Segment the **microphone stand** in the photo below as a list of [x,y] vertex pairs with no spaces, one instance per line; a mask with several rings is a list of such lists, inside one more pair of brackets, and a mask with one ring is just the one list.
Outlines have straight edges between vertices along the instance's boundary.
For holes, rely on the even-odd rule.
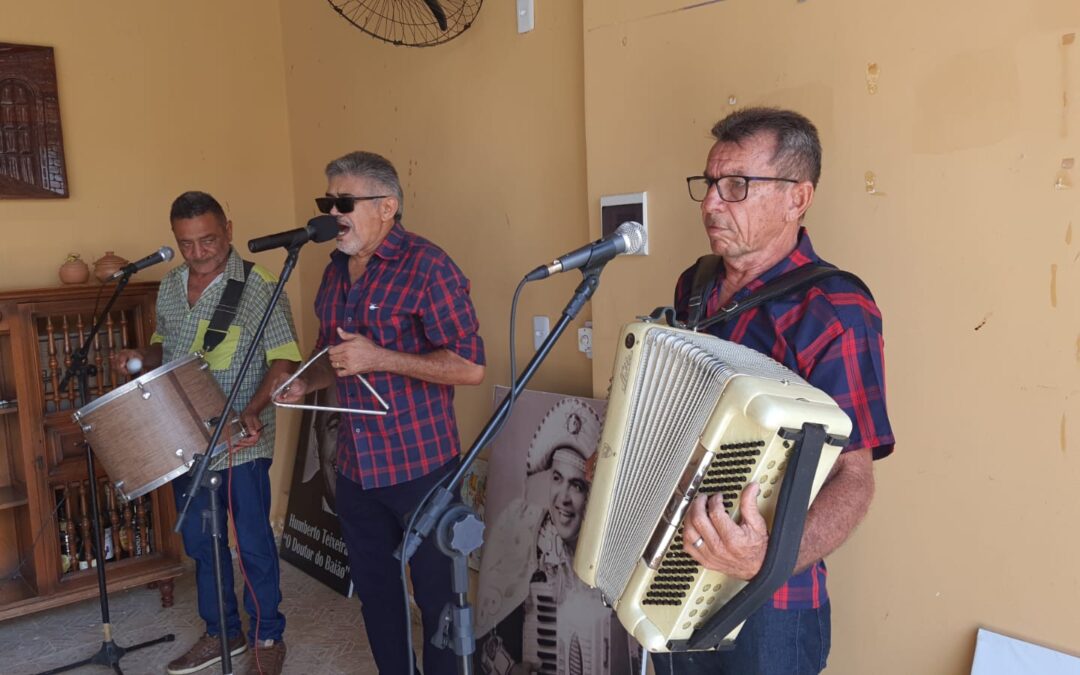
[[174,532],[179,533],[191,504],[201,488],[208,488],[210,507],[201,514],[205,522],[209,518],[214,558],[214,569],[221,655],[221,670],[224,675],[232,675],[232,664],[225,621],[224,596],[220,555],[221,541],[225,535],[218,525],[220,511],[218,489],[222,481],[219,472],[208,470],[214,449],[217,445],[239,392],[240,387],[254,357],[267,327],[272,313],[297,262],[299,251],[305,241],[290,246],[278,283],[274,290],[222,410],[218,416],[214,430],[203,454],[196,454],[193,459],[192,476],[184,503],[177,516]]
[[[513,390],[506,396],[462,459],[459,468],[447,485],[439,486],[415,511],[395,557],[407,563],[425,538],[435,531],[437,548],[453,561],[452,590],[456,598],[444,608],[440,622],[441,629],[431,642],[440,649],[451,645],[458,658],[459,674],[469,675],[473,672],[472,655],[475,650],[472,613],[468,600],[468,555],[482,545],[483,524],[473,510],[461,503],[452,504],[457,486],[461,483],[468,469],[478,457],[480,450],[490,442],[508,415],[513,402],[530,380],[568,326],[596,291],[604,262],[598,265],[582,268],[583,278],[556,324],[515,382]],[[412,645],[406,645],[411,655]]]
[[[126,654],[152,645],[175,640],[174,634],[170,634],[125,648],[116,644],[112,636],[112,627],[110,619],[101,533],[99,504],[96,487],[97,483],[92,448],[86,441],[86,460],[89,484],[93,552],[95,556],[103,635],[103,642],[98,652],[89,658],[46,671],[38,675],[50,675],[70,670],[87,664],[102,665],[122,674],[119,661]],[[90,401],[88,380],[92,376],[99,376],[96,365],[87,362],[90,349],[112,307],[128,283],[133,272],[126,272],[119,278],[114,292],[81,346],[71,356],[70,364],[58,386],[58,391],[63,391],[73,377],[77,379],[80,400],[84,406]]]

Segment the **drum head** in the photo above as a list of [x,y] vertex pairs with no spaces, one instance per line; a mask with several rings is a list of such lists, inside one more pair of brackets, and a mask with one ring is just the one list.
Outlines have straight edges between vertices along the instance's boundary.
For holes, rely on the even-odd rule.
[[145,374],[118,387],[78,409],[73,415],[74,421],[79,421],[80,417],[90,414],[96,410],[138,389],[140,385],[144,386],[151,381],[168,373],[186,366],[194,361],[203,361],[201,353],[196,352],[161,366]]

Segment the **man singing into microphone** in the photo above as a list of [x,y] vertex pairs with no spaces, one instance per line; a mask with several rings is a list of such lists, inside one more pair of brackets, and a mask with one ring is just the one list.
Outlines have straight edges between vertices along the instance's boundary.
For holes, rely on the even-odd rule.
[[[244,601],[251,620],[248,639],[244,637],[234,591],[233,566],[226,546],[221,547],[226,626],[219,626],[210,531],[202,522],[201,513],[210,506],[207,490],[199,490],[181,528],[186,553],[195,560],[199,612],[207,631],[187,652],[167,664],[170,675],[193,673],[221,661],[219,632],[225,630],[233,656],[246,651],[250,642],[256,649],[246,673],[281,674],[286,649],[282,637],[286,619],[278,610],[281,599],[278,557],[269,518],[270,494],[269,468],[274,449],[275,420],[270,401],[271,383],[293,372],[301,358],[287,298],[282,294],[239,390],[235,404],[247,435],[234,441],[232,452],[220,452],[208,468],[223,472],[221,489],[230,499],[221,499],[220,530],[226,533],[226,506],[233,516],[239,553],[246,579]],[[120,350],[113,358],[114,367],[121,368],[138,358],[146,371],[197,351],[202,352],[223,392],[231,391],[277,281],[266,269],[242,260],[232,247],[232,225],[217,200],[203,192],[185,192],[173,202],[170,213],[172,230],[185,264],[170,271],[161,282],[157,302],[157,327],[149,348]],[[190,473],[173,480],[174,497],[179,510],[189,486]]]
[[[283,395],[283,401],[298,402],[308,392],[335,384],[340,406],[355,409],[372,408],[372,396],[354,376],[362,374],[392,406],[386,416],[343,415],[338,433],[336,506],[349,554],[352,578],[362,605],[365,627],[379,671],[385,675],[408,673],[404,615],[405,593],[394,552],[401,541],[408,516],[431,487],[455,471],[460,442],[453,407],[454,385],[480,384],[484,376],[484,351],[467,279],[446,253],[425,239],[405,230],[401,222],[403,197],[398,175],[390,161],[370,152],[352,152],[326,166],[327,196],[315,199],[320,211],[338,217],[340,232],[316,298],[315,308],[320,323],[316,351],[332,344],[329,354],[304,371]],[[430,646],[443,607],[451,598],[451,565],[428,537],[410,561],[411,576],[424,627],[423,672],[427,675],[449,675],[457,672],[453,651]]]

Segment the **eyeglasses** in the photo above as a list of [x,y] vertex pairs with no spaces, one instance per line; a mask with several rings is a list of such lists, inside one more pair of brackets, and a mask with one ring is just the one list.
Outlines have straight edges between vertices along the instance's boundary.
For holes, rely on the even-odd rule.
[[747,198],[750,181],[772,181],[793,183],[798,184],[798,180],[786,178],[731,175],[726,175],[715,178],[711,178],[707,176],[692,176],[686,178],[688,188],[691,199],[697,202],[704,201],[711,187],[716,186],[719,197],[726,202],[740,202]]
[[373,196],[365,196],[361,197],[347,196],[330,197],[330,196],[314,198],[319,211],[324,214],[330,214],[332,209],[336,207],[339,213],[345,214],[350,213],[354,210],[356,202],[380,199],[390,197],[387,195],[377,195]]

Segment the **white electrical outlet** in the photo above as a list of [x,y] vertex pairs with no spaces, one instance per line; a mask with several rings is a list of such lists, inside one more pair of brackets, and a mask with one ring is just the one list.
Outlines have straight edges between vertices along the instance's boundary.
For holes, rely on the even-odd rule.
[[585,354],[587,358],[592,359],[592,326],[591,321],[586,321],[584,327],[578,329],[578,349]]

